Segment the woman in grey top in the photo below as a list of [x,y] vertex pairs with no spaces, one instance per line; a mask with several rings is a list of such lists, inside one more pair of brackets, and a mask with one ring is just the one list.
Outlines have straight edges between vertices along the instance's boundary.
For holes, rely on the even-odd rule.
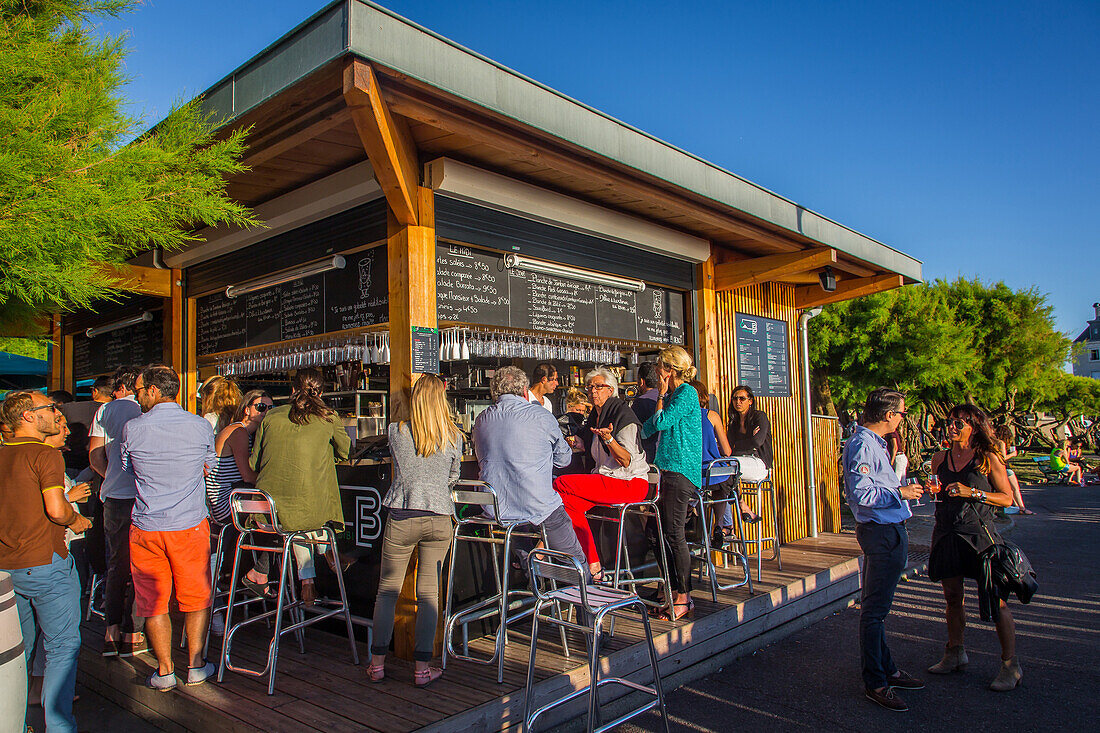
[[443,670],[431,666],[438,613],[438,590],[443,564],[451,545],[453,505],[450,498],[450,487],[459,479],[462,439],[446,400],[444,383],[437,376],[425,374],[412,387],[409,422],[390,423],[388,434],[393,466],[392,482],[383,503],[389,510],[383,541],[381,570],[374,615],[374,635],[368,674],[371,683],[384,680],[384,662],[392,636],[395,608],[413,550],[419,549],[416,589],[417,615],[415,633],[415,685],[422,687],[439,678]]

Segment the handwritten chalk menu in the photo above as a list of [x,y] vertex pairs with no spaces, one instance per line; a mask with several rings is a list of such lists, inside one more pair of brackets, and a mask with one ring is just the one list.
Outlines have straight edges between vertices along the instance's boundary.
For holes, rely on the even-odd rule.
[[752,388],[757,396],[791,397],[790,369],[787,324],[778,320],[737,313],[735,316],[738,378],[739,382]]
[[684,343],[684,298],[681,292],[648,287],[642,293],[520,269],[505,269],[501,255],[457,245],[438,245],[436,260],[437,288],[437,315],[440,321],[459,321],[573,335],[585,335],[665,343]]
[[199,356],[366,326],[388,321],[388,269],[384,248],[374,248],[346,256],[346,268],[292,281],[232,299],[219,292],[198,299],[197,348]]
[[120,366],[127,365],[143,366],[153,362],[161,362],[164,358],[164,340],[162,312],[153,311],[153,320],[103,334],[89,339],[83,334],[76,334],[73,339],[73,373],[79,379],[110,373]]

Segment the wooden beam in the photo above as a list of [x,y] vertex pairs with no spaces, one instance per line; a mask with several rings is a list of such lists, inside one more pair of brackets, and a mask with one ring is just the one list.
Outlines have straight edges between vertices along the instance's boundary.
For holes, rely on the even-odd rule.
[[407,226],[418,226],[418,196],[419,168],[415,143],[405,121],[393,115],[384,101],[374,72],[370,65],[358,59],[353,59],[345,66],[343,93],[361,141],[374,170],[375,176],[398,222]]
[[619,171],[581,158],[585,151],[567,152],[556,150],[551,143],[538,139],[533,134],[500,123],[481,120],[476,113],[451,109],[447,104],[426,98],[417,93],[395,90],[388,85],[383,97],[392,113],[457,134],[463,135],[510,154],[518,160],[596,181],[605,186],[689,215],[701,223],[719,228],[734,235],[766,244],[779,251],[800,251],[805,245],[762,227],[716,211],[704,202],[660,188],[658,181],[640,181],[636,172],[624,166]]
[[307,117],[296,120],[292,123],[266,133],[261,137],[247,140],[248,150],[240,162],[247,166],[256,166],[274,158],[320,135],[350,119],[351,115],[345,101],[339,99],[336,104],[328,106]]
[[116,265],[99,262],[93,262],[92,267],[102,277],[108,280],[108,286],[125,291],[166,298],[171,298],[172,274],[170,270],[150,267],[126,265]]
[[851,299],[904,286],[904,276],[891,274],[871,277],[839,281],[836,290],[832,292],[826,292],[818,285],[808,285],[796,287],[794,291],[794,304],[796,308],[808,308]]
[[715,394],[721,394],[717,383],[719,372],[717,309],[715,282],[715,254],[712,246],[711,256],[697,266],[698,300],[698,311],[696,315],[697,339],[699,354],[698,367],[700,380]]
[[64,341],[62,335],[60,314],[54,314],[51,318],[50,334],[51,346],[49,356],[49,366],[48,389],[52,391],[62,389],[64,355],[63,348]]
[[780,281],[787,276],[807,272],[837,262],[837,254],[834,249],[826,248],[786,254],[778,254],[716,265],[714,269],[714,287],[716,291],[723,292],[765,282]]

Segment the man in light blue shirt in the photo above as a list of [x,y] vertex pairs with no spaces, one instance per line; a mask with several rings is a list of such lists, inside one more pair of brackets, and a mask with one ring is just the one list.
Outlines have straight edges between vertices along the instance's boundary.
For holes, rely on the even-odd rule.
[[202,684],[214,671],[214,665],[205,661],[203,653],[210,603],[210,536],[203,474],[216,462],[213,430],[206,420],[183,410],[175,401],[180,389],[179,377],[169,366],[146,367],[136,381],[135,394],[144,414],[130,421],[124,429],[119,453],[122,467],[134,477],[136,493],[130,536],[130,555],[133,574],[136,610],[146,619],[146,633],[158,663],[158,669],[147,681],[147,686],[163,691],[173,689],[177,684],[172,657],[172,630],[168,610],[173,593],[184,619],[190,657],[187,684]]
[[896,587],[907,562],[908,537],[904,522],[912,516],[907,500],[919,499],[923,491],[920,485],[902,487],[886,452],[885,435],[895,431],[905,415],[905,395],[895,390],[879,388],[869,394],[864,410],[863,423],[845,445],[843,457],[847,501],[857,522],[856,536],[864,555],[860,628],[862,670],[866,698],[896,712],[908,710],[906,703],[894,693],[893,688],[922,689],[924,683],[899,670],[893,661],[885,640],[884,621],[891,607]]
[[490,393],[496,403],[479,414],[473,428],[473,441],[480,468],[480,478],[494,488],[497,494],[501,520],[541,526],[546,531],[549,548],[569,552],[587,566],[583,551],[559,495],[553,488],[553,467],[565,467],[571,462],[572,451],[552,413],[540,405],[527,400],[528,378],[521,369],[509,366],[497,370],[490,383]]

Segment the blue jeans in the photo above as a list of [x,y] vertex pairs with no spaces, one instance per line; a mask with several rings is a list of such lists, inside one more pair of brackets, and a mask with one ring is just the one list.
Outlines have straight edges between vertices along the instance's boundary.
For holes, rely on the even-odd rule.
[[885,639],[884,621],[891,608],[896,587],[907,562],[908,536],[903,523],[879,524],[869,522],[856,525],[856,537],[864,555],[861,609],[859,629],[863,679],[867,689],[877,689],[887,686],[887,678],[897,673],[898,669],[893,661]]
[[78,576],[71,556],[62,558],[55,554],[51,564],[16,570],[8,570],[15,588],[21,628],[29,664],[35,646],[36,623],[42,634],[42,649],[46,659],[42,696],[46,728],[51,733],[74,733],[77,729],[72,710],[78,656],[81,646],[80,621],[80,588]]

